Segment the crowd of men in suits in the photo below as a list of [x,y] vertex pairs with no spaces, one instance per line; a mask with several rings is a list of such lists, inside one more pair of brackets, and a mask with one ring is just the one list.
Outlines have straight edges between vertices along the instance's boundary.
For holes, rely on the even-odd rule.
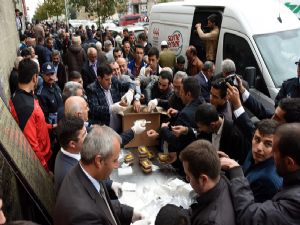
[[[122,41],[118,42],[109,31],[97,41],[97,31],[88,28],[84,30],[81,26],[72,37],[62,29],[57,29],[58,37],[42,34],[36,36],[36,46],[31,38],[25,37],[21,45],[20,54],[10,77],[11,97],[9,103],[12,114],[47,172],[54,177],[55,190],[57,195],[54,216],[54,224],[142,224],[143,214],[135,209],[119,203],[118,198],[122,185],[109,179],[112,170],[118,167],[119,149],[133,139],[135,134],[147,132],[148,137],[159,140],[158,152],[162,150],[161,146],[167,143],[169,152],[168,161],[191,185],[197,195],[195,202],[189,209],[182,209],[168,205],[160,211],[155,224],[300,224],[300,140],[300,99],[293,96],[284,96],[281,90],[274,114],[269,111],[251,95],[241,77],[235,75],[235,63],[230,59],[223,59],[221,74],[215,74],[215,64],[211,61],[202,62],[197,56],[197,49],[190,45],[186,51],[187,63],[182,55],[177,57],[169,49],[166,41],[161,42],[161,50],[147,43],[147,34],[142,32],[137,38],[125,28],[120,36]],[[146,131],[145,124],[141,121],[136,121],[129,130],[122,131],[121,116],[130,105],[136,113],[140,113],[144,104],[149,113],[159,106],[166,110],[168,117],[163,119],[159,129]],[[261,121],[254,125],[246,110],[250,111]]]

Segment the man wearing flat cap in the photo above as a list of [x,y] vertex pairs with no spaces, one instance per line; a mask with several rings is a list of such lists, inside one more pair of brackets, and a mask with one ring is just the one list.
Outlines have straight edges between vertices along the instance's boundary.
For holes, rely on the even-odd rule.
[[276,107],[281,99],[286,98],[299,98],[300,96],[300,59],[295,63],[297,66],[297,77],[288,79],[289,80],[284,81],[282,85],[280,90],[275,99],[275,107]]

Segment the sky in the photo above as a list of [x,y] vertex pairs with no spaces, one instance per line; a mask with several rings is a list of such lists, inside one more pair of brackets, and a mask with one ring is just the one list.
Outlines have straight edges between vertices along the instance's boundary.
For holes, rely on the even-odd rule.
[[38,5],[38,4],[42,4],[44,0],[26,0],[26,5],[29,10],[27,11],[29,19],[31,19],[33,16]]

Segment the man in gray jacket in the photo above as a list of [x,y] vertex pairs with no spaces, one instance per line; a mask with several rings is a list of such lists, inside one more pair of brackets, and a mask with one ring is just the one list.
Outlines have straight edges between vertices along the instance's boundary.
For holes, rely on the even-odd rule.
[[243,176],[242,168],[237,164],[232,164],[228,158],[224,157],[220,158],[222,169],[228,169],[231,180],[231,189],[235,210],[237,214],[237,223],[245,225],[274,224],[283,225],[296,225],[300,224],[300,138],[300,123],[287,123],[289,124],[284,124],[277,128],[275,134],[274,133],[273,146],[274,158],[277,171],[278,174],[283,177],[283,188],[270,200],[260,203],[254,203],[254,197],[247,179]]

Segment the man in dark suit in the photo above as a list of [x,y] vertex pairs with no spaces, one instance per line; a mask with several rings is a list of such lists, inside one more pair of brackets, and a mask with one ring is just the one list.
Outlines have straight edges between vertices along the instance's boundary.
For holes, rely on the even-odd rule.
[[51,55],[52,63],[53,63],[57,78],[57,83],[60,89],[62,90],[64,89],[64,85],[67,81],[67,79],[65,67],[61,61],[60,51],[54,50],[53,51]]
[[211,79],[213,75],[215,70],[215,66],[213,62],[209,61],[206,61],[203,65],[203,67],[201,71],[196,75],[195,76],[201,88],[201,93],[206,102],[210,102],[210,97],[211,83]]
[[87,49],[87,55],[88,59],[83,65],[81,72],[83,80],[83,85],[85,90],[87,86],[92,83],[97,79],[97,67],[103,62],[101,62],[97,60],[97,51],[95,48],[91,47]]
[[[227,97],[229,101],[233,108],[233,113],[235,118],[234,121],[229,121],[224,116],[220,116],[215,106],[209,103],[203,104],[198,108],[195,114],[195,120],[197,124],[197,128],[200,133],[197,136],[198,139],[205,139],[211,141],[217,150],[223,151],[227,154],[241,163],[243,162],[251,145],[251,141],[253,136],[254,126],[248,115],[242,106],[240,99],[239,92],[237,88],[228,84],[227,85]],[[195,129],[179,126],[173,127],[173,131],[176,136],[185,135],[184,139],[195,135]]]
[[[126,99],[127,104],[130,105],[133,99],[134,89],[135,91],[135,85],[132,83],[124,83],[118,80],[118,78],[112,75],[112,71],[111,67],[107,64],[103,64],[98,67],[97,71],[98,75],[97,80],[95,81],[87,87],[86,92],[90,109],[89,113],[89,117],[92,124],[104,124],[113,128],[114,130],[119,131],[120,129],[120,118],[118,114],[122,114],[122,112],[127,108],[120,105],[121,97],[125,100]],[[123,98],[120,93],[126,93]]]
[[120,136],[110,128],[105,126],[101,127],[95,125],[84,141],[80,163],[71,170],[64,179],[58,194],[54,212],[54,225],[60,225],[81,224],[114,225],[129,224],[137,220],[141,219],[141,214],[134,211],[132,207],[120,204],[118,201],[110,201],[108,193],[103,181],[109,177],[113,169],[118,168],[118,159],[120,151]]
[[169,155],[170,161],[176,161],[174,166],[182,170],[182,164],[177,160],[177,155],[182,150],[193,140],[194,140],[192,136],[188,136],[184,137],[183,136],[177,137],[174,135],[173,130],[169,128],[171,127],[180,125],[189,127],[196,128],[197,126],[195,119],[195,112],[198,106],[205,102],[203,98],[200,95],[200,89],[199,85],[194,77],[188,77],[182,80],[182,84],[183,83],[181,91],[180,97],[185,105],[185,107],[180,111],[170,108],[167,112],[171,117],[171,121],[168,123],[163,123],[159,133],[153,130],[148,130],[147,135],[152,138],[159,137],[163,141],[167,142],[169,151],[173,153]]
[[83,142],[87,134],[87,131],[83,120],[79,118],[74,117],[72,118],[64,118],[59,122],[58,129],[58,137],[60,142],[61,148],[56,157],[55,163],[54,176],[54,182],[55,192],[58,193],[60,187],[63,180],[65,176],[71,169],[77,165],[81,157],[80,152],[82,148]]

